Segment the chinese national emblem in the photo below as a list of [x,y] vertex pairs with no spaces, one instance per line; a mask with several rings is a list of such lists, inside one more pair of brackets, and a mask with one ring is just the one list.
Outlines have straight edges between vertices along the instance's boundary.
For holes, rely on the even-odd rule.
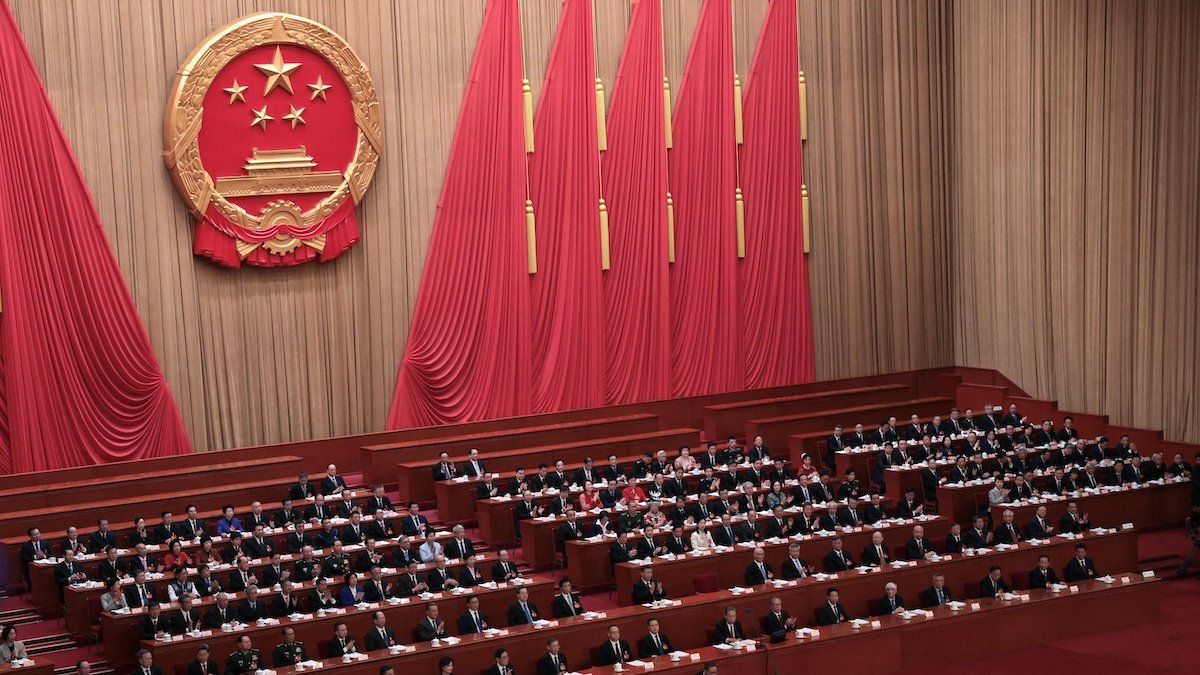
[[164,158],[174,182],[198,220],[193,251],[229,268],[248,264],[269,267],[332,260],[359,240],[354,208],[367,191],[380,158],[382,135],[378,97],[366,66],[340,36],[319,23],[290,14],[266,13],[245,17],[212,34],[189,57],[177,75],[169,98],[164,124]]

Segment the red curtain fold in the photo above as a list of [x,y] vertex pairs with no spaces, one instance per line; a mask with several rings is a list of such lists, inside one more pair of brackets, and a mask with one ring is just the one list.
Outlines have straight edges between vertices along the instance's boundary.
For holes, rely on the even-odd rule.
[[520,19],[516,0],[489,0],[457,125],[416,306],[388,420],[388,428],[403,428],[528,414],[531,409],[530,312],[524,208],[527,191],[524,148]]
[[611,405],[669,398],[671,391],[670,368],[671,363],[666,202],[667,157],[663,97],[663,71],[662,14],[659,0],[640,0],[634,7],[614,87],[607,123],[608,149],[603,153],[602,174],[603,192],[609,209],[611,269],[604,273],[605,401]]
[[685,69],[673,120],[673,147],[669,153],[669,185],[674,200],[676,261],[671,270],[671,327],[673,343],[673,395],[692,396],[740,389],[744,386],[743,361],[739,339],[738,268],[735,211],[736,161],[732,27],[732,7],[729,0],[705,0]]
[[602,329],[601,262],[599,211],[599,159],[591,0],[566,0],[548,65],[536,115],[535,135],[538,150],[529,157],[529,186],[537,214],[538,273],[529,277],[532,315],[532,405],[535,413],[595,407],[604,405],[604,333]]
[[799,73],[796,0],[771,0],[750,68],[744,105],[744,140],[740,155],[741,178],[745,204],[746,264],[741,267],[742,326],[745,355],[745,388],[765,388],[813,380],[813,334],[807,259],[804,253],[801,194],[802,172],[798,81]]
[[191,449],[184,427],[80,172],[8,6],[0,2],[0,208],[0,468],[0,473],[32,471],[186,453]]

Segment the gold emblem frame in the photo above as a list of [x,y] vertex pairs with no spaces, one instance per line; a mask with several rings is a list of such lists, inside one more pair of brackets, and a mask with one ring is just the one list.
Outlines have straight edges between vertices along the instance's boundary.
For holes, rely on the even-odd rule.
[[350,94],[358,133],[354,156],[343,173],[344,178],[334,191],[311,209],[300,214],[300,227],[307,228],[329,216],[349,197],[359,204],[372,181],[382,150],[382,127],[378,95],[366,65],[340,35],[316,21],[286,13],[270,12],[246,16],[218,29],[193,50],[178,72],[169,95],[164,123],[164,160],[176,187],[195,216],[203,219],[211,204],[228,220],[250,230],[261,229],[266,214],[254,215],[228,200],[216,188],[214,180],[201,164],[198,146],[198,136],[202,122],[204,100],[216,77],[228,63],[248,50],[264,45],[287,44],[303,47],[325,58],[340,75]]

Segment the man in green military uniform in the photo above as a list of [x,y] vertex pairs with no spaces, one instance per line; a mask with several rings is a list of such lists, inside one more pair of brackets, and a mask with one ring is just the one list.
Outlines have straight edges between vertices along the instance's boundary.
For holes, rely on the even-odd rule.
[[273,654],[273,663],[275,667],[281,667],[293,665],[308,660],[308,656],[304,644],[295,640],[295,631],[290,625],[283,629],[284,641],[275,647]]
[[340,540],[334,542],[333,551],[322,563],[322,576],[329,578],[341,578],[350,571],[350,561],[348,555],[344,552],[342,544]]
[[263,666],[260,651],[253,648],[250,636],[244,634],[238,637],[236,644],[237,650],[228,657],[226,664],[226,671],[228,675],[241,675],[255,672]]

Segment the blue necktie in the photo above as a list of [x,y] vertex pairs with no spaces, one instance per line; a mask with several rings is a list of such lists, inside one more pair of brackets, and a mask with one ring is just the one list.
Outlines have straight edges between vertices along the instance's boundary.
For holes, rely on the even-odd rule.
[[532,618],[531,613],[527,605],[523,604],[522,606],[528,623],[529,622],[532,623]]

